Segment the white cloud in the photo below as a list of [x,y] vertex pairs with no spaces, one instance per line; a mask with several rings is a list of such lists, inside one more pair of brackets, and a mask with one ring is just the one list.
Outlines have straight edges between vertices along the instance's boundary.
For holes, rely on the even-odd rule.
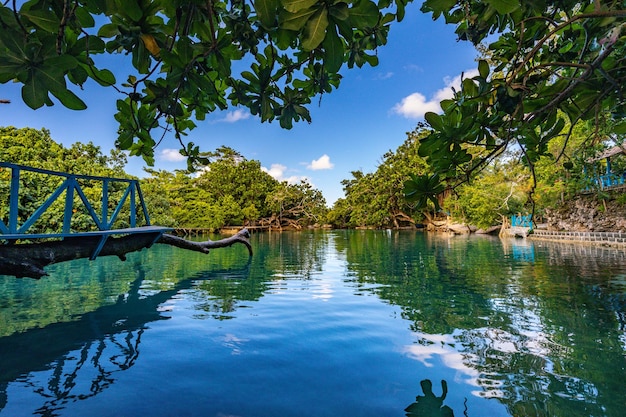
[[311,162],[308,166],[307,164],[307,169],[314,170],[328,170],[333,168],[334,164],[330,162],[330,158],[326,153],[319,158],[316,160],[311,161]]
[[418,72],[423,73],[424,71],[424,69],[418,65],[414,64],[411,64],[404,66],[404,69],[410,72]]
[[287,181],[288,184],[298,184],[301,182],[306,182],[310,184],[311,186],[315,188],[314,184],[311,181],[309,177],[305,176],[290,176],[286,178],[281,179],[283,180],[281,181]]
[[400,103],[396,104],[393,108],[393,111],[407,118],[422,118],[426,112],[439,112],[441,109],[439,102],[434,99],[427,101],[424,95],[416,92],[402,99]]
[[267,173],[274,178],[278,180],[281,180],[285,171],[287,168],[286,166],[279,164],[272,164],[269,170],[265,167],[261,167],[262,171]]
[[431,368],[442,362],[450,369],[456,370],[455,380],[477,387],[480,386],[478,382],[479,372],[472,367],[472,362],[476,361],[476,355],[459,352],[456,346],[456,341],[454,335],[428,335],[420,333],[415,333],[422,341],[431,343],[416,343],[405,346],[401,349],[403,354],[412,359],[419,361],[427,368]]
[[279,181],[285,181],[289,184],[295,184],[305,181],[310,183],[310,179],[305,176],[298,176],[294,175],[287,177],[284,176],[287,169],[287,167],[281,164],[272,164],[269,169],[265,167],[261,167],[262,171],[267,173],[275,179]]
[[230,123],[234,123],[238,121],[247,119],[250,117],[250,113],[242,109],[236,109],[236,110],[228,112],[224,118],[218,120],[218,121]]
[[[392,110],[396,113],[408,118],[422,118],[426,112],[441,112],[440,101],[451,98],[453,95],[452,88],[459,91],[461,83],[461,75],[452,78],[448,77],[444,78],[445,86],[434,93],[429,101],[423,94],[417,92],[413,93],[401,100],[401,102],[395,105]],[[470,78],[478,75],[478,70],[469,70],[464,73],[463,78]]]
[[181,155],[178,149],[174,149],[166,148],[167,149],[162,149],[159,154],[159,159],[170,162],[180,162],[185,160],[186,158],[185,156]]
[[394,73],[392,72],[387,72],[385,73],[377,73],[375,77],[376,80],[384,80],[392,78],[394,75]]

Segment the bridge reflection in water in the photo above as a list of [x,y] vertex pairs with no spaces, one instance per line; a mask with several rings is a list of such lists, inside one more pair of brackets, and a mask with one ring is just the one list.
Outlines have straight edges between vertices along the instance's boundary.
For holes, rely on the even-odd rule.
[[31,387],[31,391],[41,397],[42,403],[36,410],[35,414],[48,417],[57,416],[67,403],[88,399],[101,393],[116,382],[116,374],[131,368],[139,357],[141,338],[149,323],[170,318],[162,313],[162,305],[182,291],[189,289],[200,280],[223,279],[246,279],[249,273],[248,264],[245,268],[237,270],[221,270],[198,273],[177,283],[171,289],[158,291],[148,295],[141,288],[146,274],[140,264],[136,277],[127,293],[119,295],[114,303],[84,314],[75,321],[53,323],[41,328],[34,328],[0,338],[0,415],[8,402],[8,387],[10,383],[19,382]]

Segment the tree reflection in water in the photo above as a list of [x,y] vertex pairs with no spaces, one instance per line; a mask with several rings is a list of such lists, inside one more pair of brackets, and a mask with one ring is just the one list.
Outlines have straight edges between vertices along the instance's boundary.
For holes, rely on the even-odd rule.
[[[499,404],[510,416],[623,416],[626,325],[626,252],[601,248],[485,238],[451,239],[405,233],[347,232],[260,235],[251,274],[221,265],[210,272],[194,273],[207,267],[150,250],[125,278],[116,279],[113,292],[95,285],[94,295],[125,294],[117,299],[106,298],[107,305],[60,322],[28,321],[28,327],[0,327],[0,415],[24,399],[12,389],[26,385],[43,400],[30,406],[40,415],[55,416],[64,407],[110,388],[98,401],[112,393],[142,366],[123,376],[119,372],[135,366],[143,333],[155,320],[166,320],[164,305],[184,292],[192,303],[193,318],[224,320],[242,316],[231,313],[246,305],[241,301],[258,300],[268,294],[286,293],[290,283],[306,296],[315,295],[322,277],[356,295],[373,295],[395,307],[411,333],[401,352],[421,369],[432,368],[432,374],[419,373],[423,391],[412,405],[413,387],[395,406],[397,416],[483,416],[478,404]],[[30,300],[28,306],[44,311],[40,306],[59,309],[70,302],[52,304],[55,291],[49,297]],[[11,316],[25,315],[19,304],[0,297]],[[144,335],[143,362],[148,356],[149,332]],[[414,373],[406,377],[404,387],[415,385]],[[143,267],[159,279],[144,279]],[[246,336],[228,334],[227,343]],[[115,274],[114,269],[99,277],[103,281]],[[444,382],[438,390],[441,377],[450,382],[450,394]],[[273,322],[261,327],[272,330],[280,324]],[[169,268],[176,258],[181,268]],[[465,411],[459,401],[466,397]],[[11,323],[0,315],[0,323]],[[256,326],[263,320],[254,318]],[[346,325],[353,326],[348,316]],[[167,264],[158,261],[167,258]]]
[[65,404],[90,398],[102,392],[116,382],[115,374],[130,368],[137,362],[142,335],[150,322],[170,319],[161,313],[161,306],[180,292],[210,280],[245,279],[249,273],[249,263],[245,268],[236,270],[201,272],[178,282],[171,289],[153,292],[148,295],[141,289],[146,274],[140,264],[136,277],[127,293],[119,296],[114,304],[106,305],[85,314],[75,321],[56,323],[0,338],[0,413],[8,403],[8,387],[11,382],[19,382],[43,398],[44,403],[33,413],[47,417],[58,416]]
[[114,373],[126,370],[133,366],[139,355],[138,347],[144,330],[140,329],[133,331],[128,331],[104,337],[100,340],[87,342],[80,350],[72,352],[58,359],[52,364],[46,380],[34,378],[28,379],[27,386],[32,388],[34,392],[42,396],[45,400],[43,405],[36,410],[34,414],[50,417],[58,415],[57,411],[62,410],[67,403],[92,397],[103,391],[115,382]]
[[[206,272],[206,257],[171,257],[170,248],[162,249],[158,246],[135,256],[140,260],[132,266],[130,284],[127,291],[117,297],[113,303],[55,322],[37,322],[25,328],[7,329],[0,339],[0,413],[7,407],[10,384],[17,383],[27,387],[43,399],[43,405],[32,404],[37,414],[49,417],[59,415],[65,404],[93,397],[110,387],[115,382],[117,373],[131,368],[138,359],[142,334],[151,322],[170,319],[163,315],[163,305],[182,292],[192,288],[197,296],[194,300],[198,319],[207,315],[218,320],[230,319],[229,314],[237,309],[240,301],[257,300],[263,296],[267,284],[263,274],[250,279],[250,259],[242,268],[240,255],[235,251],[212,259],[213,266]],[[269,276],[276,274],[306,278],[322,268],[326,239],[306,239],[295,246],[287,234],[265,234],[260,237],[255,259]],[[97,285],[120,273],[114,268],[121,268],[117,264],[111,269],[94,272],[89,264],[83,264],[83,270],[63,270],[61,263],[59,276],[90,276],[97,281],[91,292],[76,300],[66,300],[69,305],[79,304],[90,295],[103,297],[108,292]],[[163,279],[155,281],[146,278],[147,272],[159,265],[165,270]],[[41,305],[48,305],[56,300],[44,298],[28,301],[33,309],[39,311]],[[297,262],[285,263],[285,257],[296,258]],[[238,285],[226,284],[235,281]],[[164,265],[161,259],[168,259]]]
[[405,349],[407,354],[427,366],[433,366],[432,357],[448,359],[466,382],[481,387],[472,394],[498,400],[515,416],[578,416],[583,408],[587,415],[623,415],[623,398],[611,394],[623,392],[622,382],[626,361],[624,354],[626,303],[624,271],[626,252],[609,248],[547,242],[508,240],[487,237],[449,238],[429,234],[420,240],[399,232],[386,236],[379,233],[337,235],[336,247],[345,252],[350,279],[357,287],[369,284],[377,296],[401,307],[403,319],[408,320],[416,341]]

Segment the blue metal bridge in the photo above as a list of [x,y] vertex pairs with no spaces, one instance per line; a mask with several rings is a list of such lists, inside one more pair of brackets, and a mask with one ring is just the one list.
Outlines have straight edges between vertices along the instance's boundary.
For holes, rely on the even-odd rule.
[[[138,180],[130,179],[71,174],[9,163],[0,162],[0,181],[8,179],[8,214],[6,208],[0,212],[0,243],[13,243],[18,240],[62,239],[80,237],[97,237],[99,240],[89,259],[96,259],[109,237],[113,236],[139,234],[151,234],[155,243],[163,234],[172,228],[152,226]],[[20,204],[21,183],[25,172],[41,174],[58,178],[60,183],[44,202],[31,213],[25,213]],[[39,232],[30,230],[41,217],[64,194],[63,216],[61,230],[50,232]],[[81,202],[89,220],[91,230],[72,230],[72,217]],[[97,201],[90,201],[83,188],[85,182],[91,185],[90,192],[95,188],[102,190]],[[128,227],[114,228],[122,212],[129,212]],[[118,202],[109,199],[114,185],[117,190],[124,190]],[[99,206],[100,214],[95,211],[94,206]],[[10,180],[7,174],[6,170],[10,171]],[[75,208],[75,201],[79,202]],[[2,205],[7,204],[2,200]]]

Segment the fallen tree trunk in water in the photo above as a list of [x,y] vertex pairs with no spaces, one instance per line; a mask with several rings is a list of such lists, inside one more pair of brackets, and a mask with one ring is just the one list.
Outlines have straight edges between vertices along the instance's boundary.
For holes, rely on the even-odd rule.
[[[38,279],[49,274],[42,268],[53,264],[83,258],[89,258],[100,241],[100,237],[73,237],[62,240],[37,243],[0,245],[0,275],[11,275],[19,278],[26,277]],[[210,240],[199,242],[191,241],[172,235],[164,234],[154,243],[154,235],[148,234],[137,234],[108,239],[97,256],[117,256],[122,260],[126,260],[126,254],[150,247],[152,243],[166,244],[184,249],[206,253],[213,249],[231,246],[237,243],[242,243],[248,248],[249,256],[253,254],[249,239],[250,235],[247,229],[242,229],[235,235],[215,241]]]

